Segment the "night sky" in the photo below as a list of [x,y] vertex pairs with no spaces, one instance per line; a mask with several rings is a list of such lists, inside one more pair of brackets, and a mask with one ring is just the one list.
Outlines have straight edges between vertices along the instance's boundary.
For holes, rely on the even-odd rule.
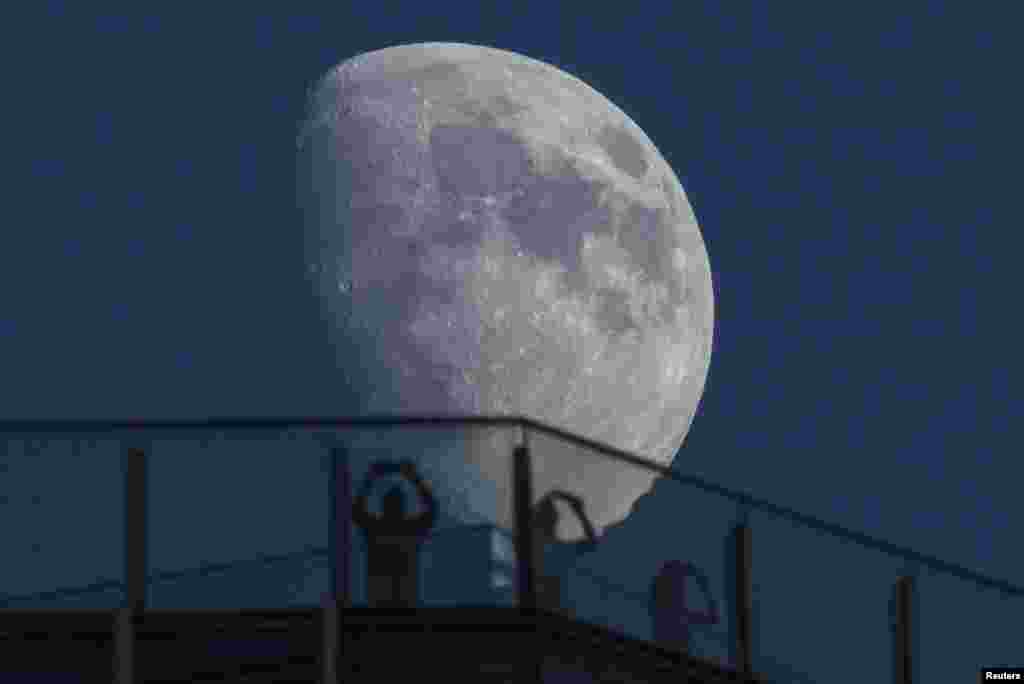
[[[317,301],[303,276],[301,217],[295,198],[295,140],[308,88],[331,66],[361,52],[401,43],[450,40],[502,47],[552,64],[586,81],[633,117],[680,176],[703,231],[716,285],[716,338],[706,393],[675,467],[681,470],[1018,584],[1024,581],[1020,503],[1022,414],[1018,333],[1020,221],[1009,209],[1011,167],[998,159],[1012,136],[1000,122],[1003,60],[991,29],[998,18],[939,11],[904,13],[823,3],[820,9],[726,3],[526,3],[377,3],[253,15],[226,3],[196,12],[177,5],[165,13],[94,13],[92,3],[48,3],[50,15],[25,18],[7,112],[15,117],[6,146],[13,163],[0,223],[0,418],[182,418],[212,416],[332,414],[338,405],[334,357],[322,333]],[[678,511],[679,490],[661,486],[639,518],[670,521],[679,536],[699,521]],[[28,494],[1,489],[8,511],[33,511]],[[966,621],[956,603],[932,609],[936,620]],[[923,658],[944,659],[938,643],[922,639]],[[0,572],[0,594],[22,581]],[[33,537],[30,514],[19,523],[23,539]],[[799,547],[776,550],[802,563]],[[172,567],[188,567],[204,559],[184,558]],[[90,488],[87,474],[74,487]]]

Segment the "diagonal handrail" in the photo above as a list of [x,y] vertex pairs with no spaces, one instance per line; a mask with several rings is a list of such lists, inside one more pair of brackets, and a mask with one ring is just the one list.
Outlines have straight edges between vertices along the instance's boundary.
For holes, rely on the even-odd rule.
[[306,429],[394,427],[451,427],[455,426],[516,427],[537,431],[652,471],[668,479],[719,495],[747,508],[777,516],[910,562],[1010,596],[1024,596],[1024,588],[1006,580],[991,577],[950,562],[821,519],[696,477],[679,473],[673,469],[619,448],[578,435],[527,416],[509,415],[378,415],[361,417],[268,417],[264,418],[228,417],[188,420],[38,420],[0,421],[0,433],[97,433],[131,430],[159,430]]
[[[276,554],[267,554],[241,560],[202,564],[191,568],[150,572],[146,578],[147,585],[152,585],[222,574],[249,567],[267,566],[273,564],[327,558],[329,549],[323,546],[311,546],[298,551]],[[82,585],[23,594],[0,594],[0,609],[14,603],[44,601],[81,596],[110,591],[123,591],[127,584],[121,579],[104,578]]]

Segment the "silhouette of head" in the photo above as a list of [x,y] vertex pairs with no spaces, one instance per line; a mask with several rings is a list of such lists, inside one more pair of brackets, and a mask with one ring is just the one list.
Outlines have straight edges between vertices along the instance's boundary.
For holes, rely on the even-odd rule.
[[536,507],[534,517],[536,533],[549,540],[555,539],[557,534],[557,529],[560,516],[559,512],[552,498],[546,496]]
[[381,503],[382,516],[389,519],[399,519],[405,517],[405,495],[401,488],[396,485],[387,491],[382,498]]

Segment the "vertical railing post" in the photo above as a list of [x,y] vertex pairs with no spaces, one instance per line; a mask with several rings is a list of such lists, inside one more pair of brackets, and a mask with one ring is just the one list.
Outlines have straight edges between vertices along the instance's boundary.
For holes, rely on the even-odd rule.
[[119,684],[134,684],[136,677],[136,635],[137,621],[145,609],[146,586],[148,565],[147,558],[147,508],[147,461],[145,452],[139,449],[130,449],[125,453],[124,468],[125,563],[124,567],[125,583],[124,603],[116,613],[115,628],[115,681]]
[[[514,449],[512,468],[516,533],[515,539],[517,582],[517,601],[520,614],[530,620],[539,619],[536,586],[533,535],[533,491],[531,455],[524,427],[522,443]],[[532,653],[521,660],[522,681],[534,684],[543,681],[543,656],[542,649],[545,644],[539,629],[535,629],[535,636],[531,645]]]
[[328,525],[328,544],[329,588],[324,602],[322,619],[323,625],[323,647],[322,652],[324,684],[338,684],[341,680],[340,674],[344,647],[344,612],[349,603],[351,557],[351,480],[348,454],[344,447],[331,448],[328,481],[329,520]]
[[752,601],[751,568],[751,529],[748,522],[742,522],[734,527],[735,589],[735,638],[736,666],[739,671],[749,678],[753,675],[752,658]]
[[913,684],[913,647],[912,643],[913,633],[913,604],[914,580],[912,576],[902,576],[895,584],[894,590],[895,596],[895,611],[896,615],[894,652],[895,658],[895,684]]
[[533,491],[531,457],[528,445],[524,443],[515,448],[514,453],[513,471],[516,531],[517,583],[518,605],[521,611],[531,615],[536,614],[537,604],[533,534]]

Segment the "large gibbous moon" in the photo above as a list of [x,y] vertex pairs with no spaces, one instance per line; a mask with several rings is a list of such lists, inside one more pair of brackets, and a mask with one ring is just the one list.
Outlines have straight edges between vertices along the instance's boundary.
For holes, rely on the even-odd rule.
[[[309,272],[318,289],[346,379],[342,393],[347,412],[360,414],[447,413],[524,414],[667,464],[672,461],[689,428],[702,393],[710,361],[713,327],[713,294],[708,257],[694,213],[675,174],[642,130],[622,111],[583,82],[551,66],[511,52],[463,44],[429,43],[394,47],[359,55],[331,70],[312,91],[308,116],[299,139],[300,191],[308,210]],[[623,519],[654,477],[568,456],[562,461],[537,449],[539,474],[553,485],[585,490],[589,513],[601,527]]]

